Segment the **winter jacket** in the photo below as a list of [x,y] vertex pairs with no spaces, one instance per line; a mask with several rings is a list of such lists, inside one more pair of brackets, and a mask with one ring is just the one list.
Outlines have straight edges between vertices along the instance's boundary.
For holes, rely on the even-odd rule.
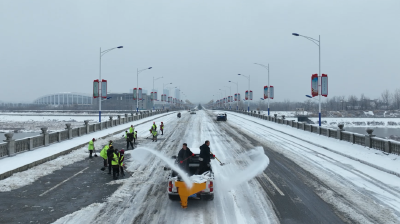
[[189,162],[189,157],[193,154],[189,148],[188,149],[188,146],[186,150],[182,149],[179,151],[178,156],[178,162],[182,161],[184,162],[180,165],[187,167],[185,166],[188,166]]
[[210,154],[210,150],[209,146],[205,145],[207,144],[202,144],[204,145],[200,146],[200,158],[204,159],[203,160],[203,162],[209,163],[210,162],[210,158],[212,155]]
[[115,153],[114,149],[110,149],[110,147],[107,151],[107,157],[110,159],[114,158],[113,157],[114,151]]
[[120,166],[123,166],[124,156],[124,154],[119,153],[119,162]]
[[134,127],[130,127],[129,132],[129,133],[133,133],[134,131]]
[[164,124],[161,124],[160,126],[160,130],[164,130]]
[[118,165],[118,163],[119,159],[117,154],[113,152],[115,151],[113,150],[109,150],[107,151],[112,151],[112,152],[110,156],[111,159],[112,157],[111,164],[111,165],[115,166],[113,165]]
[[133,134],[134,133],[129,133],[128,136],[127,141],[133,141],[133,137],[134,139]]
[[93,150],[94,148],[94,143],[92,139],[89,143],[88,150]]
[[108,158],[107,153],[108,148],[109,150],[109,145],[107,145],[101,150],[100,155],[100,156],[104,158],[105,159],[107,159]]

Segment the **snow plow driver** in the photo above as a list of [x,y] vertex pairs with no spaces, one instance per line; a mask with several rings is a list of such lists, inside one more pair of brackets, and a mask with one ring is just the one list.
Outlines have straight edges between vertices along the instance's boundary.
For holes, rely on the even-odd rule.
[[182,149],[179,152],[178,156],[179,166],[183,171],[188,172],[189,172],[189,158],[195,155],[191,152],[191,150],[187,147],[187,143],[183,143]]

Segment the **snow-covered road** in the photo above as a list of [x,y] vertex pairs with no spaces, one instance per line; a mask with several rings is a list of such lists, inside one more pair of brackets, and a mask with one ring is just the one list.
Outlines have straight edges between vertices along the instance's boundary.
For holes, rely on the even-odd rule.
[[[169,200],[167,194],[167,179],[168,173],[163,170],[164,163],[156,156],[149,156],[145,161],[138,163],[130,159],[126,161],[129,171],[133,174],[129,177],[115,181],[109,180],[109,186],[121,185],[104,202],[78,205],[72,214],[58,213],[57,209],[51,214],[40,213],[44,216],[51,216],[60,218],[57,223],[230,223],[400,223],[400,178],[384,171],[389,166],[396,171],[400,167],[396,162],[398,157],[393,155],[387,156],[375,151],[302,131],[244,115],[228,112],[228,122],[215,122],[215,111],[199,111],[193,115],[183,111],[181,120],[174,115],[154,119],[158,125],[162,120],[166,125],[165,135],[159,137],[159,142],[151,142],[147,137],[151,121],[136,127],[139,134],[140,146],[151,148],[169,157],[177,154],[184,141],[192,149],[197,148],[207,140],[211,142],[210,149],[219,159],[228,164],[221,167],[216,159],[212,161],[215,178],[215,197],[213,201],[190,200],[187,209],[183,210],[178,202]],[[249,172],[244,175],[241,171],[253,163],[245,153],[258,146],[262,146],[270,160],[268,167],[261,173]],[[68,182],[51,193],[63,194],[63,187],[68,187]],[[107,175],[99,170],[89,175]],[[124,144],[124,139],[113,141],[120,145]],[[85,177],[86,171],[77,177]],[[373,161],[377,167],[369,166]],[[0,204],[0,211],[6,210]],[[102,161],[98,159],[99,167]],[[255,178],[248,179],[256,174]],[[55,200],[54,207],[58,205]]]

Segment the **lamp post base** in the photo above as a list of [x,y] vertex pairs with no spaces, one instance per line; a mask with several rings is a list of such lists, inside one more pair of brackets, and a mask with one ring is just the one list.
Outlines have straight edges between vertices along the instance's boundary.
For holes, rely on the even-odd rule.
[[321,126],[321,112],[319,112],[319,126]]

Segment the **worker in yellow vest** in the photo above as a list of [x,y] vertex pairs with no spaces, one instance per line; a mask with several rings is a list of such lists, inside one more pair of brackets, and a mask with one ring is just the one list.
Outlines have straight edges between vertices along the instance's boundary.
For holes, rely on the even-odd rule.
[[121,176],[125,176],[124,173],[124,151],[122,148],[119,152],[119,164],[121,172]]
[[135,142],[137,138],[137,131],[135,131],[134,134],[134,138],[133,139],[135,145],[136,143]]
[[157,142],[157,132],[154,128],[152,131],[153,139],[153,143],[154,141]]
[[90,152],[89,158],[92,158],[92,154],[95,149],[94,144],[95,138],[94,138],[90,141],[89,142],[89,147],[88,145],[89,154]]
[[164,126],[163,122],[161,122],[160,127],[161,132],[162,134],[160,135],[163,135]]
[[152,127],[153,130],[157,130],[157,126],[154,121]]
[[112,146],[112,141],[110,141],[109,144],[108,144],[101,150],[100,155],[103,158],[104,162],[104,167],[100,169],[104,171],[106,169],[104,168],[108,166],[107,160],[108,156],[107,158],[107,150],[110,149],[108,148]]
[[113,150],[113,147],[111,147],[108,151],[109,153],[112,152],[112,156],[110,156],[112,168],[113,170],[113,178],[114,180],[118,179],[119,173],[119,164],[118,149]]
[[133,133],[134,132],[134,128],[132,124],[129,130],[129,133]]

